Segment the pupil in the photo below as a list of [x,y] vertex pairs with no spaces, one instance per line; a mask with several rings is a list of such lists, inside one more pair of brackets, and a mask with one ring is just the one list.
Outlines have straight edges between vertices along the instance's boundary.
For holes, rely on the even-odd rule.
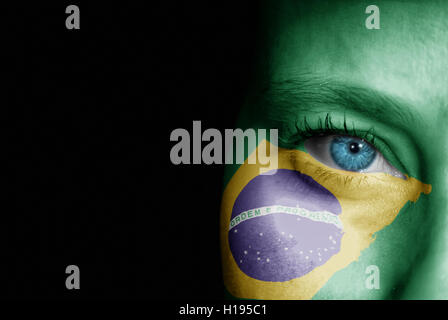
[[349,150],[353,153],[358,153],[361,147],[361,145],[359,143],[353,142],[349,144]]

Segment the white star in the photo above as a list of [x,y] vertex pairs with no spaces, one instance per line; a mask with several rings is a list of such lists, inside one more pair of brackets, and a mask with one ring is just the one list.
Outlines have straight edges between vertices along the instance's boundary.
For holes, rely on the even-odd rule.
[[244,254],[247,254],[247,251],[245,249]]

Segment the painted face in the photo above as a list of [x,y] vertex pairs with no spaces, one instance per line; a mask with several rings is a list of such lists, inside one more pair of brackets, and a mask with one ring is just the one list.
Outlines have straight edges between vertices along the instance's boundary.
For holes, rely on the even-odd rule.
[[[380,5],[380,29],[370,30],[365,27],[366,9],[370,3],[361,1],[320,1],[316,4],[293,1],[276,1],[266,6],[262,16],[264,31],[257,80],[237,124],[239,128],[279,128],[279,141],[260,140],[257,148],[278,145],[278,170],[260,175],[260,164],[230,165],[226,167],[221,212],[221,240],[224,280],[227,291],[234,297],[258,299],[448,299],[448,222],[446,173],[448,169],[447,155],[448,119],[448,64],[445,57],[448,50],[447,5],[444,1],[414,2],[388,2]],[[258,150],[246,150],[247,155],[256,154]]]

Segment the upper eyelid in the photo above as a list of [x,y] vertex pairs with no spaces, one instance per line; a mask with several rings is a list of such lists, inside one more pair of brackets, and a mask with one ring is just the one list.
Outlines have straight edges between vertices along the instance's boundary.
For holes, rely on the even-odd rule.
[[296,131],[301,138],[310,137],[315,136],[316,133],[322,133],[326,135],[335,134],[351,136],[359,138],[365,140],[376,148],[375,141],[376,136],[375,131],[373,126],[368,130],[357,130],[353,123],[351,129],[347,124],[347,120],[344,114],[343,126],[339,127],[333,123],[331,119],[331,115],[327,113],[324,120],[319,117],[313,129],[307,120],[305,115],[301,122],[304,128],[303,129],[298,125],[299,121],[295,121],[294,124]]
[[310,131],[305,135],[300,134],[302,140],[316,136],[315,133],[323,133],[322,136],[327,136],[336,135],[347,136],[357,138],[365,141],[371,145],[380,152],[383,153],[383,147],[376,143],[377,140],[375,135],[370,133],[367,131],[358,130],[355,132],[347,132],[342,129],[335,128],[330,130],[323,129],[319,129]]
[[[354,125],[354,121],[352,124],[352,128],[350,130],[347,124],[347,119],[345,114],[344,113],[343,126],[339,129],[333,122],[330,113],[326,113],[324,121],[321,117],[319,117],[315,126],[319,129],[328,131],[335,130],[343,130],[345,133],[350,134],[357,135],[356,130]],[[303,125],[305,128],[305,130],[311,129],[311,128],[310,124],[307,119],[305,115],[302,121]],[[295,123],[296,129],[300,129],[297,125],[297,120]],[[373,127],[367,131],[372,131],[373,133]]]

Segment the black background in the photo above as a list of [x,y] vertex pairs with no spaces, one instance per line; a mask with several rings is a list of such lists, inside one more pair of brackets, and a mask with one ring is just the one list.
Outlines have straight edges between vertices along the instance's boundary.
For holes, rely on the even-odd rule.
[[[8,55],[3,73],[6,80],[3,124],[6,147],[3,180],[6,190],[0,227],[2,274],[0,296],[17,298],[116,298],[213,299],[223,297],[219,244],[219,213],[223,168],[219,165],[173,165],[170,161],[170,133],[176,128],[185,128],[192,134],[192,120],[201,120],[203,128],[232,128],[250,81],[251,64],[254,56],[258,8],[249,2],[236,3],[208,1],[151,3],[145,5],[135,2],[99,3],[79,2],[25,5],[6,9],[4,48]],[[78,4],[81,14],[81,30],[65,29],[65,7],[70,4]],[[81,290],[65,289],[65,268],[72,263],[80,267],[81,274]]]

